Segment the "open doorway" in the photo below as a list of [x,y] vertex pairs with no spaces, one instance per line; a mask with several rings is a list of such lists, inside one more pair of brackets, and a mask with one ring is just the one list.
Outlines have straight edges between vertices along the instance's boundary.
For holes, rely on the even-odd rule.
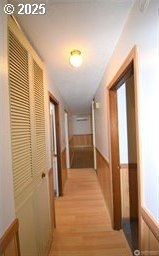
[[93,150],[93,145],[92,128],[91,115],[89,114],[84,114],[82,115],[73,115],[72,117],[72,121],[73,135],[71,140],[70,143],[71,168],[76,169],[78,168],[83,169],[88,168],[92,168],[94,167]]
[[138,165],[139,165],[137,137],[137,114],[136,91],[136,58],[136,49],[134,48],[112,82],[109,88],[110,135],[111,157],[111,161],[113,189],[113,223],[114,229],[118,229],[122,228],[132,250],[138,249],[139,227],[139,200],[140,200],[138,191],[139,177],[139,172]]
[[121,199],[121,204],[122,228],[129,243],[129,244],[133,251],[138,248],[138,205],[137,168],[137,162],[136,139],[135,111],[134,78],[133,73],[120,87],[117,91],[118,116],[119,145],[120,172]]
[[59,186],[58,173],[58,169],[57,152],[57,147],[56,130],[56,124],[55,107],[55,103],[54,105],[51,101],[50,104],[50,119],[51,135],[51,150],[52,160],[51,158],[53,168],[53,172],[54,188],[54,192],[55,196],[59,197]]
[[63,194],[62,187],[62,183],[61,164],[61,160],[60,141],[60,135],[59,116],[59,104],[57,100],[55,99],[53,95],[49,93],[49,97],[50,101],[49,100],[50,118],[50,126],[51,144],[51,161],[53,173],[54,191],[54,193],[56,197],[64,195]]

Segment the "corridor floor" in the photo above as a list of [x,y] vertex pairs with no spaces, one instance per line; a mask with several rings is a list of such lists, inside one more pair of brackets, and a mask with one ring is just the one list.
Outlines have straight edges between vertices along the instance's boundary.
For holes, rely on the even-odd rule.
[[65,192],[65,196],[56,200],[56,228],[54,234],[53,244],[50,252],[50,256],[125,256],[132,255],[122,231],[113,231],[111,227],[109,215],[100,189],[96,174],[93,169],[71,169],[69,172]]
[[73,149],[73,158],[71,168],[73,169],[92,168],[93,168],[94,163],[93,154],[93,147],[77,147]]

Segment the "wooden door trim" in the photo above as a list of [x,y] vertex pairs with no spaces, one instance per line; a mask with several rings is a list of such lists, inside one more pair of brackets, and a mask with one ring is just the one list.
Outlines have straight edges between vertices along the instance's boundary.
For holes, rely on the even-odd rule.
[[118,127],[117,112],[118,114],[117,107],[117,90],[114,90],[110,89],[109,92],[109,104],[110,120],[109,118],[110,126],[110,142],[111,148],[110,146],[111,152],[111,159],[110,164],[112,179],[112,187],[113,205],[113,227],[116,231],[121,229],[121,191],[120,182],[119,157],[119,140]]
[[2,255],[4,254],[5,256],[5,251],[9,245],[9,244],[14,238],[15,242],[15,252],[13,252],[13,254],[15,253],[15,255],[19,256],[21,255],[20,248],[19,231],[19,222],[17,218],[16,218],[7,229],[3,235],[0,239],[0,256],[2,253]]
[[[126,59],[110,83],[108,87],[109,114],[109,122],[110,144],[110,167],[112,178],[112,198],[113,202],[112,207],[113,207],[112,212],[113,212],[112,217],[112,222],[113,228],[117,230],[121,229],[121,198],[120,181],[119,148],[119,143],[118,124],[117,101],[117,89],[122,85],[118,82],[126,75],[127,72],[131,70],[131,66],[133,67],[134,79],[135,101],[135,107],[136,111],[135,115],[136,119],[136,129],[137,151],[137,163],[138,169],[137,173],[138,183],[138,194],[139,228],[139,234],[140,230],[141,222],[140,224],[141,208],[141,193],[140,195],[141,187],[140,167],[139,142],[138,116],[138,97],[137,93],[138,77],[138,65],[137,61],[138,57],[138,48],[135,46],[131,51]],[[140,245],[140,240],[139,243]]]
[[[60,105],[58,101],[51,92],[48,92],[49,98],[49,105],[51,101],[55,106],[55,112],[56,124],[56,128],[57,144],[57,155],[58,169],[58,173],[59,189],[59,196],[63,196],[63,192],[62,179],[62,173],[61,156],[61,141],[60,124],[60,109],[59,111]],[[50,110],[50,105],[49,108]],[[50,129],[51,131],[51,128]]]
[[138,70],[137,59],[137,54],[138,50],[137,46],[134,46],[133,49],[132,49],[127,57],[117,72],[114,77],[109,84],[107,88],[108,90],[117,89],[120,87],[117,87],[118,82],[123,78],[128,71],[128,69],[129,71],[132,64],[133,62],[134,64],[134,69]]

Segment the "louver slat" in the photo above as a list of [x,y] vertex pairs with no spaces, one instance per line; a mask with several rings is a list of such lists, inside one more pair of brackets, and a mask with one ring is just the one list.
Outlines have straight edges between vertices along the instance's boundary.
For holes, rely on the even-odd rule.
[[32,177],[32,162],[31,139],[31,131],[30,116],[29,85],[28,62],[28,52],[17,39],[13,33],[9,30],[9,80],[10,92],[11,128],[12,146],[13,172],[14,184],[14,188],[16,195],[20,191],[31,181]]
[[45,171],[46,166],[45,165],[45,160],[46,156],[45,149],[45,128],[44,109],[44,99],[43,80],[43,72],[42,70],[34,60],[33,64],[34,82],[34,98],[35,118],[35,131],[36,151],[36,173],[40,173]]

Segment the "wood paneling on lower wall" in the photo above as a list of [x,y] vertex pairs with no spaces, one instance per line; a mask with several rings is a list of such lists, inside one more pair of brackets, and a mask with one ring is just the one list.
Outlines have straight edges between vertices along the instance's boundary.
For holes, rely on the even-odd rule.
[[74,152],[73,147],[73,136],[72,136],[69,141],[69,147],[70,161],[70,167],[72,164]]
[[99,182],[100,183],[101,189],[103,193],[106,204],[107,205],[110,216],[111,218],[112,214],[112,206],[111,201],[112,203],[111,191],[111,178],[109,164],[107,161],[100,152],[96,148],[97,164],[97,174]]
[[18,230],[19,228],[19,224],[18,219],[15,219],[11,225],[9,227],[4,234],[0,239],[0,255],[3,256],[20,256],[20,249],[19,238],[19,234]]
[[128,164],[121,164],[120,166],[120,170],[121,188],[122,206],[122,217],[125,218],[129,218],[129,217],[133,218],[137,218],[138,216],[138,191],[137,184],[138,186],[137,179],[137,164],[135,163],[130,163]]
[[146,209],[142,208],[141,211],[141,247],[142,255],[150,255],[148,256],[154,255],[158,256],[159,254],[159,225],[147,211]]
[[156,238],[158,241],[159,243],[159,221],[158,224],[156,220],[154,220],[154,219],[146,209],[142,208],[141,210],[141,214],[143,219]]
[[138,216],[138,188],[137,171],[137,164],[135,163],[130,163],[129,165],[128,163],[129,169],[129,187],[130,203],[130,217],[133,218],[137,218]]
[[81,146],[92,146],[93,144],[92,138],[92,134],[86,134],[82,135],[73,135],[73,137],[71,145],[72,147]]
[[130,210],[129,193],[129,179],[128,166],[127,164],[124,164],[120,165],[120,174],[121,190],[121,198],[122,214],[122,218],[125,219],[130,218]]
[[62,190],[64,194],[64,192],[65,186],[67,178],[67,173],[66,158],[66,148],[62,151],[61,156],[61,163],[62,177]]

